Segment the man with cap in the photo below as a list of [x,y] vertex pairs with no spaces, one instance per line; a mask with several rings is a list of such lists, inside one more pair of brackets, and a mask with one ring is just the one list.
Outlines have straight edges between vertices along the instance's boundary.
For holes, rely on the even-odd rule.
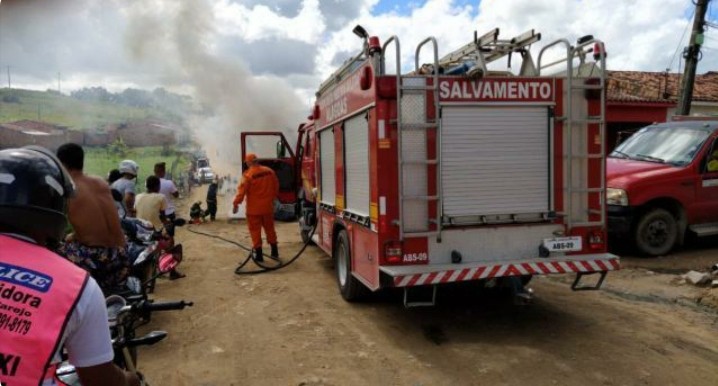
[[120,162],[118,169],[122,175],[121,178],[112,183],[111,188],[118,191],[122,195],[123,199],[124,208],[120,207],[118,210],[120,217],[134,217],[135,184],[135,179],[138,175],[138,171],[139,167],[137,163],[131,160],[124,160]]
[[253,256],[256,261],[263,261],[261,231],[263,227],[271,250],[271,258],[278,259],[277,237],[274,227],[274,201],[279,191],[279,182],[273,170],[259,164],[256,154],[248,153],[245,158],[247,169],[244,173],[236,195],[233,202],[233,213],[237,213],[239,205],[246,199],[246,210],[247,222],[253,245]]

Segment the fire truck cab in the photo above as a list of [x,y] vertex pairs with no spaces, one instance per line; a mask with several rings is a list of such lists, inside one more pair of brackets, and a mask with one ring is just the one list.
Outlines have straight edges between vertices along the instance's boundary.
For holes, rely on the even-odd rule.
[[[602,42],[588,35],[572,43],[564,38],[542,47],[535,62],[528,48],[542,37],[532,30],[508,40],[499,39],[498,28],[475,38],[463,47],[439,58],[438,42],[431,36],[418,45],[410,71],[404,71],[399,37],[391,36],[382,44],[358,25],[354,31],[364,42],[361,49],[319,87],[309,121],[300,125],[294,165],[297,177],[297,208],[302,235],[306,240],[315,226],[314,243],[334,258],[339,289],[345,300],[358,300],[367,292],[386,287],[403,287],[406,306],[434,304],[439,284],[466,281],[497,282],[519,277],[524,284],[534,275],[576,273],[573,289],[599,289],[607,272],[619,268],[619,258],[607,252],[605,192],[605,50]],[[490,70],[488,65],[500,58],[521,59],[518,73]],[[580,283],[583,275],[599,274],[592,286]],[[425,298],[417,298],[412,288],[433,288]]]

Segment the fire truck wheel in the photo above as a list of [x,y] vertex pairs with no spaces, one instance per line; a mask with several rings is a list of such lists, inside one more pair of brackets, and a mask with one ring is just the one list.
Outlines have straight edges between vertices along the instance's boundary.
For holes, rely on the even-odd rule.
[[342,297],[347,301],[352,302],[361,300],[366,294],[366,289],[351,273],[351,251],[348,237],[345,230],[341,230],[337,235],[336,244],[334,250],[334,262],[338,285]]
[[678,229],[676,220],[670,212],[661,208],[655,208],[646,212],[639,220],[636,226],[634,237],[637,248],[643,254],[651,256],[655,256],[664,255],[672,249],[677,239],[678,234]]
[[312,245],[313,243],[309,236],[310,232],[310,230],[308,230],[300,229],[300,233],[302,242],[305,244],[307,244]]
[[533,276],[531,275],[522,275],[520,278],[521,284],[524,286],[528,285],[528,284],[531,280]]
[[300,228],[300,233],[303,244],[307,244],[312,245],[313,243],[310,238],[311,229],[306,229],[306,219],[303,208],[304,203],[301,199],[299,204],[300,210],[298,211],[299,215],[298,214],[299,219],[298,223]]

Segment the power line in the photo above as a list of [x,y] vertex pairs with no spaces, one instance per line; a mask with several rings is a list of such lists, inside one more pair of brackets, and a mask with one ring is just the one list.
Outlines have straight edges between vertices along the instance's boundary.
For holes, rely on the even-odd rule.
[[693,11],[686,23],[686,26],[680,39],[677,44],[677,46],[673,56],[669,64],[666,68],[668,69],[672,68],[672,65],[682,45],[683,40],[686,34],[688,29],[691,25],[692,21],[691,20],[693,17],[695,13],[695,9],[693,9]]

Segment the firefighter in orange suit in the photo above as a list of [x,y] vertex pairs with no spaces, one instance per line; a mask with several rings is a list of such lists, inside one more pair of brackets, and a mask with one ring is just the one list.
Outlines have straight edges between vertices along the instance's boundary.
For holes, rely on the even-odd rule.
[[274,226],[274,201],[279,191],[279,182],[273,170],[258,163],[255,153],[248,153],[245,158],[248,168],[244,174],[233,202],[233,213],[237,213],[238,207],[246,197],[246,212],[247,222],[253,245],[253,256],[256,261],[263,261],[261,231],[263,227],[271,250],[271,258],[278,259],[277,237]]

